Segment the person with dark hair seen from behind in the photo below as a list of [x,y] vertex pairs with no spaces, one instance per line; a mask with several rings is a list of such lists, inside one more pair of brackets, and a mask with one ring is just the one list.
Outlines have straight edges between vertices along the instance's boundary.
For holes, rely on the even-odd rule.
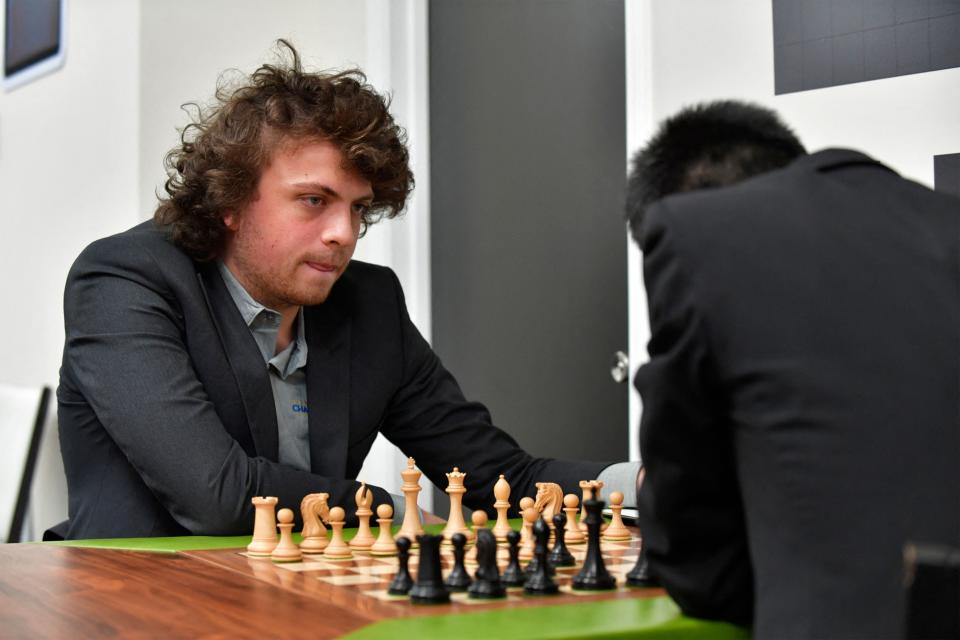
[[905,179],[863,153],[836,148],[809,154],[773,111],[740,102],[717,102],[691,107],[666,120],[632,162],[627,209],[632,234],[642,250],[651,326],[650,361],[639,369],[634,382],[644,401],[640,440],[646,475],[637,501],[649,565],[686,614],[752,626],[755,638],[900,638],[904,630],[903,549],[908,540],[957,546],[960,530],[960,357],[960,271],[960,201]]
[[[358,239],[369,225],[401,213],[414,184],[403,132],[389,113],[387,100],[373,89],[358,70],[327,74],[305,71],[293,46],[281,40],[284,63],[263,65],[250,76],[217,90],[217,101],[184,130],[180,145],[168,154],[166,191],[151,221],[89,245],[76,260],[67,279],[64,307],[66,336],[58,395],[60,436],[69,493],[69,521],[50,534],[76,538],[241,534],[252,530],[254,496],[278,496],[280,504],[296,507],[307,493],[328,492],[331,504],[344,506],[353,522],[357,475],[378,433],[400,447],[437,486],[446,487],[446,474],[456,466],[469,475],[464,505],[492,511],[494,482],[505,473],[517,495],[534,495],[536,481],[554,481],[575,492],[581,479],[601,477],[634,497],[639,464],[560,461],[532,457],[496,426],[484,406],[468,401],[410,320],[399,282],[391,269],[351,260]],[[394,503],[396,521],[402,521],[404,502],[373,486],[376,504]]]

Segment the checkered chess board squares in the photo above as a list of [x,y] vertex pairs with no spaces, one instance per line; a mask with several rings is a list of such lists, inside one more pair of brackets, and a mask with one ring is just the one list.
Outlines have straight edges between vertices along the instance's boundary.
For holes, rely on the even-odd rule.
[[[364,588],[363,594],[381,601],[407,601],[407,596],[392,596],[387,593],[387,587],[397,568],[397,559],[393,557],[375,557],[362,552],[354,552],[354,557],[343,560],[332,560],[320,555],[305,555],[301,561],[288,563],[271,563],[279,570],[305,574],[313,578],[335,586]],[[625,576],[635,565],[638,555],[630,541],[618,542],[603,542],[602,549],[607,570],[617,578],[618,590],[625,590]],[[557,577],[561,592],[581,596],[589,596],[594,592],[573,590],[570,585],[571,579],[581,568],[587,552],[586,545],[570,546],[570,550],[577,562],[577,567],[557,567]],[[509,562],[509,549],[502,546],[497,550],[497,561],[502,572]],[[451,594],[452,601],[473,604],[483,604],[485,600],[471,599],[464,593]],[[444,549],[442,556],[442,565],[445,572],[452,567],[452,554],[449,549]],[[508,601],[524,599],[522,588],[510,588],[508,592]],[[415,576],[418,567],[419,555],[415,551],[409,558],[409,570]],[[476,570],[476,562],[467,561],[467,568],[471,573]],[[246,552],[240,552],[242,556],[251,557]],[[270,563],[269,558],[258,559]]]

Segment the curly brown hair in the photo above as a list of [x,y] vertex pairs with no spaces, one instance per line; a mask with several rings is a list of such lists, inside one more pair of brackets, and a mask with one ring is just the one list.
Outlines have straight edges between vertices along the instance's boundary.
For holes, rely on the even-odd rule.
[[218,85],[215,105],[197,109],[197,117],[181,132],[181,144],[168,153],[164,163],[168,176],[164,186],[168,197],[162,197],[153,217],[158,224],[168,226],[173,241],[197,260],[211,260],[221,253],[226,232],[222,214],[244,208],[254,197],[259,177],[278,145],[305,140],[322,140],[334,143],[356,171],[372,184],[374,199],[362,222],[362,230],[383,218],[393,218],[401,212],[414,184],[404,133],[389,114],[389,100],[367,85],[365,76],[358,68],[336,73],[305,73],[296,49],[286,40],[277,40],[278,47],[288,52],[290,60],[284,65],[263,64],[239,86]]

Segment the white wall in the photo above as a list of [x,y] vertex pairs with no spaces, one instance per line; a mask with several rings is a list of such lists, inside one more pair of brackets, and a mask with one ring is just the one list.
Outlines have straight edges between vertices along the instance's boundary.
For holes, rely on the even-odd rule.
[[289,39],[297,48],[306,67],[317,69],[339,69],[362,65],[365,61],[365,11],[362,3],[349,0],[283,0],[277,3],[259,0],[141,0],[141,64],[139,80],[141,115],[139,131],[140,187],[140,214],[143,219],[151,216],[156,205],[155,190],[161,191],[165,175],[162,168],[163,157],[178,141],[178,129],[190,121],[180,107],[187,102],[211,103],[218,78],[224,70],[235,69],[246,74],[265,62],[275,62],[273,43],[278,38]]
[[[138,3],[107,0],[75,0],[67,4],[66,57],[63,69],[0,96],[0,281],[0,297],[4,302],[4,313],[0,314],[0,383],[56,387],[63,338],[62,317],[62,291],[66,273],[75,256],[89,241],[132,225],[137,220],[137,160]],[[33,520],[39,530],[64,518],[66,513],[65,487],[55,434],[48,433],[39,464]]]
[[[427,340],[431,341],[431,289],[430,266],[428,39],[427,0],[366,0],[366,62],[364,69],[371,84],[392,97],[391,113],[407,132],[411,166],[417,183],[402,217],[372,226],[358,248],[356,258],[391,266],[396,272],[403,286],[411,319]],[[382,436],[378,436],[358,476],[399,495],[402,482],[399,474],[406,466],[406,458]],[[429,511],[433,505],[433,492],[428,490],[429,481],[424,478],[421,482],[425,490],[420,493],[419,505]]]
[[68,4],[66,63],[61,70],[7,93],[0,93],[0,218],[4,231],[0,238],[0,294],[8,311],[0,315],[0,352],[0,382],[31,385],[56,384],[62,345],[62,290],[67,271],[74,258],[89,241],[121,229],[136,222],[137,184],[136,156],[138,116],[136,87],[138,80],[137,4],[107,0],[75,0]]
[[[933,155],[960,152],[960,68],[774,96],[772,6],[771,0],[673,0],[666,2],[627,0],[627,40],[634,53],[628,52],[627,81],[633,103],[628,105],[628,144],[631,153],[649,137],[655,123],[684,106],[701,101],[730,98],[750,100],[777,109],[811,151],[838,146],[859,149],[894,168],[903,175],[933,186]],[[631,353],[634,367],[646,358],[645,347],[649,334],[637,251],[631,247]],[[631,394],[631,423],[634,441],[640,408],[636,393]]]

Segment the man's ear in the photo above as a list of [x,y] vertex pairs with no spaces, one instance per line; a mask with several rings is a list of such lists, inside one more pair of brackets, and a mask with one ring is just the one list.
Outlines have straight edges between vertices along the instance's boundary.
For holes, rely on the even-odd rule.
[[222,214],[222,218],[223,222],[227,229],[231,231],[236,232],[238,228],[239,224],[239,219],[235,212],[229,211]]

